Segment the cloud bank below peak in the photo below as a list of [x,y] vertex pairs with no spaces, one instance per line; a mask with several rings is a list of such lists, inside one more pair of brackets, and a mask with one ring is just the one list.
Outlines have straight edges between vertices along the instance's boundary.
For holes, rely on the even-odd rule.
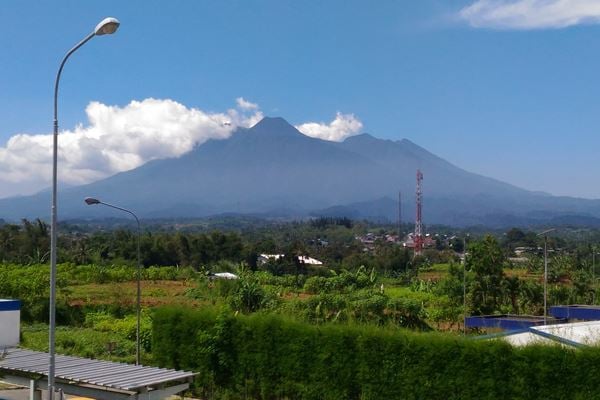
[[471,27],[513,30],[554,29],[558,29],[583,24],[600,23],[600,2],[596,0],[479,0],[459,11],[458,18],[467,22]]
[[[236,101],[236,106],[223,112],[209,112],[196,108],[191,108],[172,100],[150,98],[120,106],[107,105],[92,101],[86,108],[88,123],[59,133],[59,182],[70,186],[85,184],[138,167],[154,159],[178,157],[210,139],[227,139],[237,128],[250,128],[264,117],[259,105],[240,97]],[[0,150],[0,197],[32,194],[51,185],[52,135],[20,133],[12,136]],[[356,133],[362,128],[362,123],[352,115],[338,114],[329,124],[309,123],[300,125],[302,133],[328,140],[339,140]]]
[[[189,108],[173,100],[149,98],[141,101],[132,101],[123,107],[107,105],[92,101],[86,109],[89,125],[80,125],[71,130],[61,131],[59,137],[59,181],[69,185],[78,185],[88,183],[117,173],[135,168],[151,160],[179,156],[210,139],[228,138],[237,127],[251,127],[263,118],[262,112],[241,98],[243,105],[238,100],[238,107],[219,113],[213,113],[194,108]],[[52,134],[14,134],[0,150],[0,197],[33,193],[48,186],[51,182]]]

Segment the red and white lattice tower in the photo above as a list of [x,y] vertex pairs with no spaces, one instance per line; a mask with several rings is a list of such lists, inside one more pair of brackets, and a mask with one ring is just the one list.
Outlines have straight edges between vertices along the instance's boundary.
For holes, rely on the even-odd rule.
[[414,237],[414,254],[419,256],[422,252],[424,243],[424,239],[422,229],[422,185],[423,175],[421,171],[417,169],[416,178],[417,183],[416,188],[416,217]]

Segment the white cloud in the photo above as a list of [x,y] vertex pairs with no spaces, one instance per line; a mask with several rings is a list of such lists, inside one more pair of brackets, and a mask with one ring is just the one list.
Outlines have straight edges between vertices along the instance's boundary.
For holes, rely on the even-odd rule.
[[255,103],[253,103],[244,99],[243,97],[238,97],[236,100],[237,106],[242,110],[256,110],[260,107]]
[[353,115],[355,114],[342,114],[338,112],[334,120],[329,123],[321,123],[311,122],[298,125],[295,127],[304,134],[308,136],[331,141],[341,141],[348,137],[358,134],[363,126],[362,122]]
[[[171,100],[150,99],[134,101],[123,107],[109,106],[96,102],[90,103],[86,109],[89,125],[61,132],[59,136],[59,181],[73,185],[83,184],[109,176],[115,173],[137,167],[152,159],[180,156],[209,139],[227,138],[238,127],[250,127],[262,119],[263,115],[257,105],[238,98],[238,109],[231,109],[223,113],[210,113],[194,108],[190,108]],[[29,194],[49,186],[51,181],[52,135],[17,134],[11,137],[4,147],[0,147],[0,197],[22,194]]]
[[474,27],[484,27],[502,29],[529,29],[562,28],[585,23],[600,23],[600,0],[479,0],[459,11],[459,17]]
[[[85,108],[89,124],[77,126],[73,129],[59,132],[59,179],[62,185],[80,185],[104,178],[117,173],[135,168],[151,160],[179,156],[210,139],[228,138],[237,127],[251,127],[264,117],[259,106],[240,97],[236,99],[237,107],[221,113],[212,113],[188,107],[169,99],[146,99],[142,101],[133,101],[122,107],[92,102]],[[33,193],[51,185],[52,135],[17,134],[11,137],[4,147],[0,147],[0,197]],[[363,125],[354,115],[337,113],[335,119],[329,123],[306,123],[296,127],[308,136],[334,141],[340,141],[359,132]]]

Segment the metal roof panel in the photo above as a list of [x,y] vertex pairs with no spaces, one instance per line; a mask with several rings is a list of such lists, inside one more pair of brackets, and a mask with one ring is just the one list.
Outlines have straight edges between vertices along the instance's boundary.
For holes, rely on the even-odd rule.
[[[56,378],[72,382],[100,386],[126,391],[141,389],[176,381],[188,380],[197,374],[192,372],[161,368],[134,365],[98,360],[87,359],[79,357],[56,355]],[[14,348],[6,351],[5,358],[0,360],[0,371],[4,370],[15,372],[47,375],[48,371],[49,355],[46,353]]]

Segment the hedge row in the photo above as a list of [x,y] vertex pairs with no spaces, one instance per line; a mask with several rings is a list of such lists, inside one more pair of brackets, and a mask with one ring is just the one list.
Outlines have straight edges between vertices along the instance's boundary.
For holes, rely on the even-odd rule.
[[517,349],[498,341],[474,341],[446,335],[422,334],[363,326],[334,325],[318,326],[296,322],[274,315],[237,315],[212,309],[162,308],[155,313],[153,327],[153,356],[161,366],[200,372],[196,382],[198,394],[207,399],[501,399],[600,399],[600,349],[570,350],[557,347],[539,346]]

